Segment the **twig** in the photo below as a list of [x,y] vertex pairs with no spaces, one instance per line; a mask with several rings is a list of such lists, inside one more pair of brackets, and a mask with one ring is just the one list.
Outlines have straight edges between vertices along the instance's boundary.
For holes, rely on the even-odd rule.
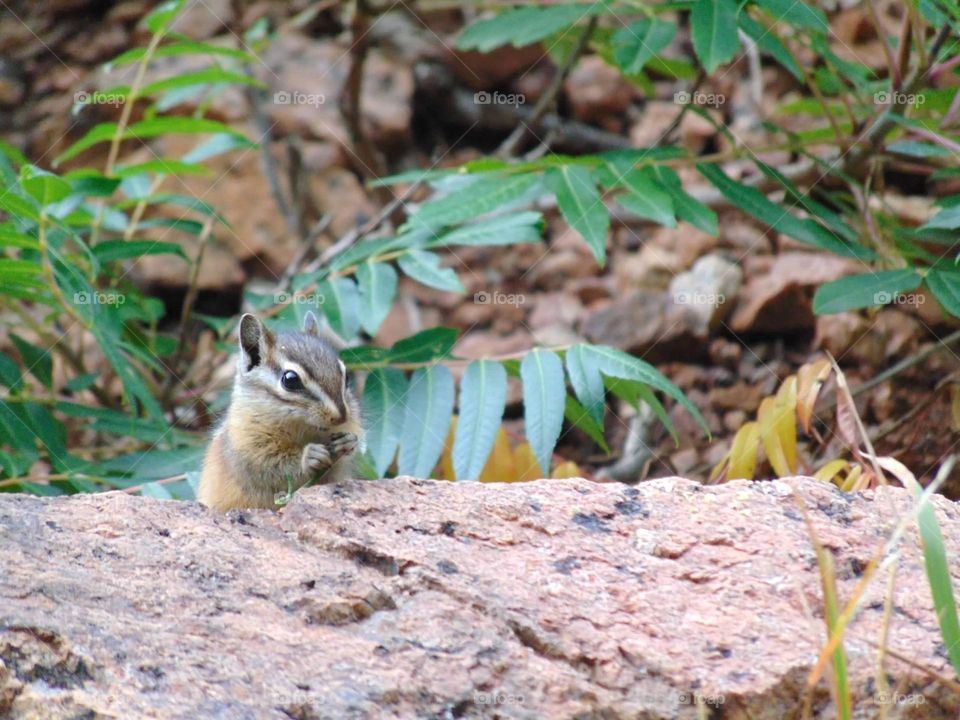
[[519,124],[500,146],[496,152],[496,156],[505,159],[513,156],[531,128],[537,126],[550,108],[555,102],[558,94],[564,82],[589,42],[597,23],[597,16],[593,16],[578,39],[576,45],[569,53],[562,66],[555,75],[550,84],[539,98],[526,122]]
[[948,24],[940,29],[931,46],[928,62],[918,66],[916,70],[903,84],[903,90],[894,94],[889,109],[879,115],[867,132],[865,138],[866,144],[854,148],[849,154],[844,164],[844,172],[856,176],[868,157],[876,154],[887,136],[896,125],[896,112],[902,109],[908,97],[916,92],[931,71],[931,63],[935,62],[936,58],[952,31]]
[[[264,174],[267,180],[271,195],[291,234],[297,233],[297,222],[290,203],[289,203],[281,186],[275,161],[271,153],[272,141],[272,126],[263,110],[263,104],[266,100],[266,94],[261,88],[250,86],[248,92],[248,98],[250,102],[253,120],[260,138],[261,151],[260,155]],[[244,70],[247,75],[252,76],[253,72],[249,65],[245,65]]]
[[206,247],[211,236],[215,216],[208,216],[204,223],[199,239],[199,244],[188,287],[183,303],[180,321],[180,334],[177,347],[170,366],[168,375],[163,388],[162,397],[165,403],[168,401],[173,388],[175,379],[179,379],[177,374],[185,349],[190,317],[198,292],[198,278]]
[[[382,160],[364,132],[362,124],[362,91],[364,63],[369,49],[369,16],[373,13],[366,0],[356,0],[355,10],[351,22],[351,28],[350,65],[339,103],[339,110],[351,142],[356,160],[355,169],[363,178],[372,179],[382,176],[384,172]],[[377,194],[383,197],[383,190],[378,190]]]
[[350,231],[335,243],[326,249],[319,257],[304,268],[303,272],[307,273],[314,272],[330,263],[334,258],[344,252],[365,236],[379,227],[422,186],[423,181],[418,180],[409,186],[401,195],[397,196],[381,209],[376,215],[363,225]]

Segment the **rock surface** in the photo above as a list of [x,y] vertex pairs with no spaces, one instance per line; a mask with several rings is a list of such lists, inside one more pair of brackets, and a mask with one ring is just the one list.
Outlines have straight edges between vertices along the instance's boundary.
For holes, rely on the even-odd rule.
[[[801,498],[821,541],[835,553],[840,598],[849,598],[865,566],[909,505],[907,492],[893,488],[849,496],[812,479],[702,486],[683,479],[662,479],[634,488],[575,480],[499,485],[401,479],[308,489],[281,512],[253,511],[216,516],[196,504],[137,498],[120,493],[62,498],[0,495],[0,716],[18,718],[490,718],[696,718],[698,696],[710,718],[800,718],[805,680],[824,639],[820,581],[808,530],[794,500]],[[910,703],[886,708],[900,718],[956,718],[960,699],[921,669],[949,675],[913,529],[902,540],[887,646],[917,664],[913,667],[888,656],[885,667],[892,688]],[[876,641],[881,638],[885,578],[870,584],[845,642],[858,719],[878,716]],[[960,557],[960,525],[956,506],[939,496],[935,502],[951,559]],[[813,717],[835,717],[825,680],[813,692]]]

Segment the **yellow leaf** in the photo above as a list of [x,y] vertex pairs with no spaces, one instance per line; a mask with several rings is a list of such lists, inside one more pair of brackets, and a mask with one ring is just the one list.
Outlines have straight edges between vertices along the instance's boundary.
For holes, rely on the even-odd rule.
[[760,434],[768,460],[779,478],[795,474],[796,462],[796,423],[795,414],[797,381],[795,376],[790,376],[784,382],[775,398],[768,397],[763,399],[758,411],[758,419]]
[[849,471],[850,465],[847,461],[840,459],[836,459],[826,463],[814,473],[814,477],[822,481],[829,482],[836,482],[837,486],[842,486],[843,482],[843,474]]
[[457,421],[457,415],[453,415],[443,451],[440,460],[440,466],[442,473],[442,477],[436,479],[441,479],[454,480],[456,476],[453,466],[452,455],[452,451]]
[[854,465],[846,479],[841,486],[841,489],[845,492],[850,492],[858,485],[858,481],[862,474],[862,466],[858,465]]
[[759,444],[760,429],[757,422],[747,422],[737,432],[733,440],[729,454],[729,466],[726,479],[753,479],[756,467]]
[[555,467],[550,477],[557,479],[570,478],[582,478],[583,474],[582,471],[576,463],[572,461],[564,461]]
[[801,426],[807,434],[811,434],[811,423],[814,409],[819,392],[823,384],[829,375],[831,367],[829,360],[820,360],[802,366],[797,373],[797,415]]
[[540,467],[535,455],[530,447],[529,443],[523,443],[514,450],[514,460],[516,471],[515,481],[527,481],[539,479],[547,477]]
[[479,477],[479,482],[510,482],[516,480],[516,467],[512,450],[506,432],[501,426],[497,434],[492,452],[485,465]]
[[724,471],[728,469],[730,457],[730,452],[728,451],[712,469],[709,478],[709,483],[720,482],[725,482],[727,478]]

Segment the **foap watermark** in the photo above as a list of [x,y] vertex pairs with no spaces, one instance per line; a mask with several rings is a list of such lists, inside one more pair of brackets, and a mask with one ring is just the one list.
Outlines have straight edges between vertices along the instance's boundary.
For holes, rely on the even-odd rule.
[[678,291],[673,294],[674,303],[680,305],[701,305],[718,306],[724,304],[726,301],[725,295],[721,293],[708,293],[697,291]]
[[316,108],[325,103],[325,95],[320,93],[306,93],[298,91],[276,91],[273,96],[273,101],[275,105],[304,105]]
[[521,93],[504,93],[497,91],[493,92],[481,91],[474,94],[474,100],[475,104],[486,105],[511,105],[518,106],[526,103],[525,95]]
[[83,105],[108,105],[119,106],[125,104],[125,95],[121,93],[97,91],[79,91],[74,94],[74,100],[76,104]]
[[924,294],[910,293],[893,293],[886,291],[879,291],[874,294],[873,300],[875,305],[912,305],[917,306],[925,304],[926,298]]
[[325,300],[324,294],[320,293],[313,293],[301,294],[286,292],[274,294],[273,299],[275,305],[287,305],[285,304],[318,306],[324,304]]
[[500,691],[485,692],[487,693],[477,692],[474,693],[474,702],[478,705],[522,705],[524,702],[524,696]]
[[121,293],[92,291],[94,292],[75,292],[73,298],[74,305],[114,305],[118,306],[123,305],[126,301],[125,295]]
[[725,696],[721,694],[716,695],[697,691],[679,692],[678,699],[680,705],[690,705],[719,707],[725,703]]
[[674,103],[680,105],[693,105],[717,108],[725,104],[725,95],[717,93],[707,93],[699,91],[690,92],[686,91],[679,91],[674,94]]
[[491,292],[485,291],[480,291],[474,294],[474,303],[486,305],[512,305],[516,307],[526,302],[525,295],[521,294],[511,294],[495,291]]
[[874,99],[875,103],[883,105],[912,106],[919,106],[925,103],[925,96],[921,94],[908,93],[904,93],[897,91],[885,91],[879,91],[874,94]]
[[925,704],[926,700],[924,695],[917,693],[906,694],[890,691],[885,692],[880,692],[875,695],[875,702],[879,705],[910,705],[915,706]]

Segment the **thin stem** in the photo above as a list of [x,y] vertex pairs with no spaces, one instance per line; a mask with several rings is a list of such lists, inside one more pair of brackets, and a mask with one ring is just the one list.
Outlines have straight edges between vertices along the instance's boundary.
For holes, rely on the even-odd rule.
[[578,39],[576,44],[569,54],[549,85],[537,101],[530,115],[525,122],[519,124],[501,145],[496,152],[497,157],[508,158],[513,156],[531,128],[537,126],[543,117],[555,102],[564,82],[586,47],[597,25],[598,17],[593,15]]

